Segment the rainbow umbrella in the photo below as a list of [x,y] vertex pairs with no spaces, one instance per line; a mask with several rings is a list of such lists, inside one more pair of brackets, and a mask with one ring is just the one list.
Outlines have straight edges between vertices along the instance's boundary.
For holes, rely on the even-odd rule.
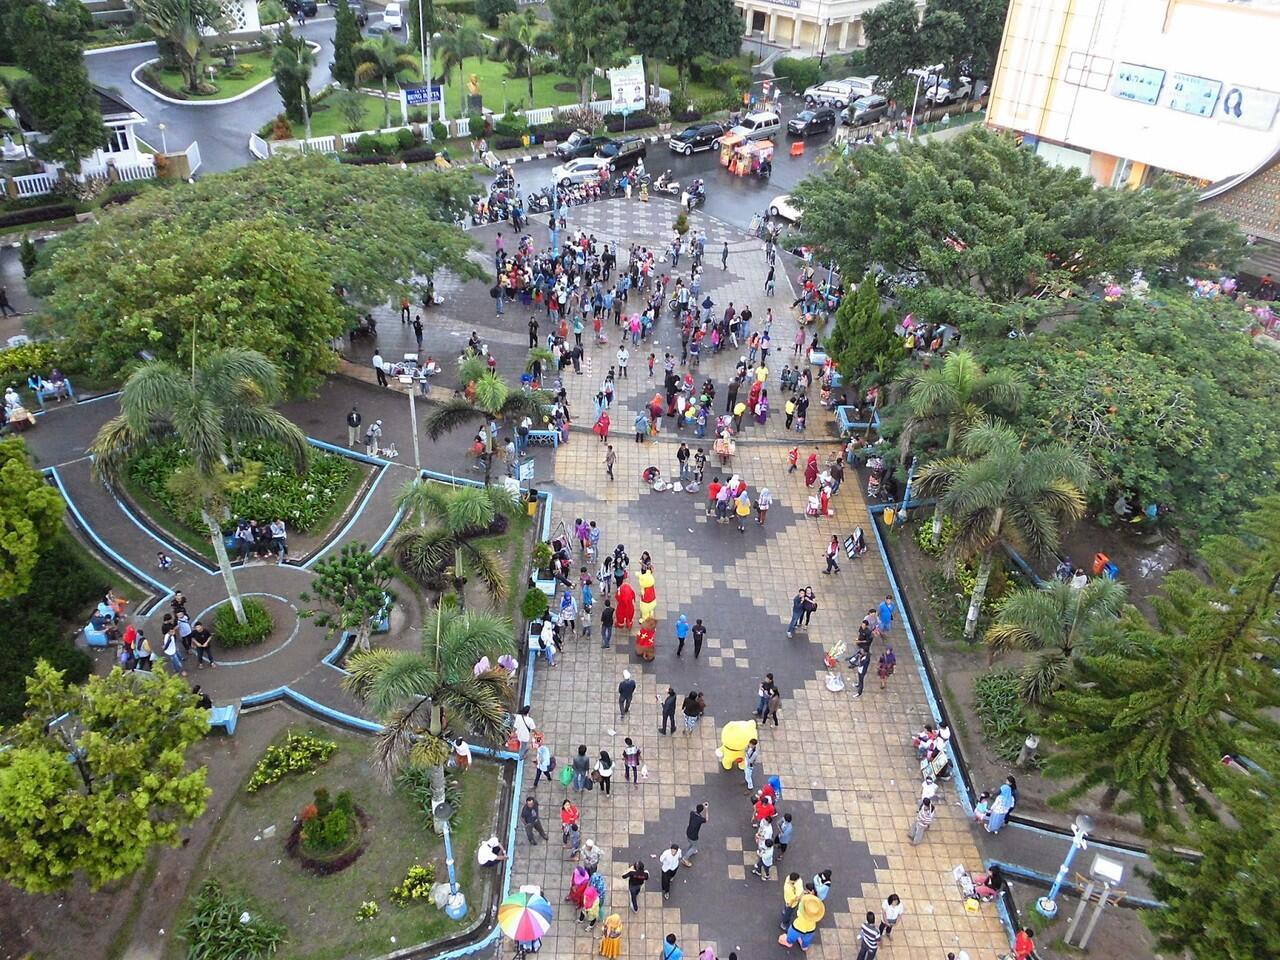
[[498,907],[498,924],[503,933],[514,940],[527,943],[542,938],[549,929],[553,915],[551,904],[542,896],[520,892],[509,896]]

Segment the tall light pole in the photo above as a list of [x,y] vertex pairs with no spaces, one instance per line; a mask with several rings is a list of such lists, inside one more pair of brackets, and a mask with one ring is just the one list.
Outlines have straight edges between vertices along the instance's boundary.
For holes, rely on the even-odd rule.
[[459,889],[456,877],[450,826],[449,822],[455,811],[450,803],[446,800],[433,807],[433,815],[441,824],[446,856],[446,865],[449,879],[450,895],[445,907],[445,913],[452,920],[460,920],[467,914],[467,906],[465,896]]
[[1077,852],[1087,848],[1087,836],[1094,828],[1094,821],[1087,814],[1079,814],[1072,824],[1073,837],[1072,844],[1058,871],[1054,882],[1047,896],[1039,898],[1036,902],[1036,910],[1047,918],[1055,918],[1057,911],[1056,897],[1067,876],[1071,864]]
[[[420,453],[416,414],[416,403],[414,385],[414,376],[402,373],[398,378],[401,384],[406,386],[409,397],[409,401],[415,470],[421,471]],[[415,361],[418,355],[413,355]]]
[[166,124],[163,122],[159,122],[157,126],[162,138],[162,154],[168,154],[167,148]]

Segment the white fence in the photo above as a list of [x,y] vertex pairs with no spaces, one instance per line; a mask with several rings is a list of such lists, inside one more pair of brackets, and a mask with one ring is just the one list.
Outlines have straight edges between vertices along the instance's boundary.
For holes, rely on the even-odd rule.
[[463,117],[455,121],[456,137],[465,137],[471,135],[469,117]]
[[194,175],[202,164],[202,158],[198,144],[198,141],[193,141],[184,152],[188,161],[189,175]]
[[41,173],[30,175],[14,177],[10,179],[14,185],[20,198],[26,198],[44,195],[52,192],[57,179],[49,174]]
[[121,181],[129,182],[156,177],[156,171],[154,161],[149,161],[135,165],[117,165],[116,169]]
[[549,107],[532,110],[528,110],[524,113],[527,123],[531,126],[540,125],[550,123],[554,119],[555,113],[554,108]]

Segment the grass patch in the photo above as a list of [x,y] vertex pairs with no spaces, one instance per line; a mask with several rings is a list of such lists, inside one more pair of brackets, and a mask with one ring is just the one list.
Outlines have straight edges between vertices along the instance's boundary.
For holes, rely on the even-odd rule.
[[[311,119],[312,138],[316,138],[353,132],[345,116],[337,108],[333,98],[329,97],[315,105]],[[359,131],[383,129],[384,99],[366,94],[362,95],[363,111]],[[391,105],[391,126],[401,126],[400,103],[393,101]],[[305,124],[294,124],[294,136],[302,139],[306,134]],[[266,128],[269,134],[270,124]]]
[[[513,107],[518,101],[523,101],[526,108],[539,108],[579,103],[575,85],[575,92],[556,91],[555,85],[559,83],[574,83],[573,79],[558,73],[550,73],[534,76],[533,104],[529,104],[528,81],[524,76],[510,78],[507,74],[507,65],[480,57],[466,60],[461,71],[453,70],[447,80],[444,94],[446,106],[450,116],[456,116],[461,97],[465,94],[467,80],[474,72],[478,77],[483,106],[499,114],[504,106],[503,80],[506,81],[506,104]],[[597,91],[604,89],[604,95],[608,94],[608,80],[597,79]]]
[[[379,955],[389,950],[392,935],[400,947],[442,938],[460,927],[433,906],[419,901],[403,908],[394,904],[390,893],[413,865],[434,860],[438,877],[446,877],[443,845],[425,825],[425,814],[399,789],[387,794],[378,784],[368,763],[371,739],[326,731],[317,735],[337,741],[338,749],[316,774],[285,779],[254,794],[238,794],[208,850],[190,902],[204,877],[229,878],[244,893],[271,907],[274,918],[287,926],[289,936],[276,955],[279,960],[345,960],[350,957]],[[324,878],[315,877],[283,853],[295,816],[309,803],[320,785],[332,791],[350,790],[356,805],[370,817],[363,856],[344,870]],[[494,809],[500,770],[493,764],[475,763],[463,777],[464,799],[452,823],[459,881],[473,904],[481,890],[474,853],[480,841],[495,832]],[[377,916],[359,923],[356,918],[362,903],[377,902],[381,908]],[[180,946],[170,943],[164,955],[172,960],[186,955]],[[253,840],[271,824],[277,828],[272,838]],[[190,904],[183,912],[183,922],[194,912]]]
[[209,83],[208,67],[213,66],[217,71],[211,85],[216,89],[210,93],[191,93],[185,89],[185,79],[180,71],[153,67],[140,74],[143,79],[158,86],[163,93],[180,99],[203,101],[229,98],[240,94],[271,78],[271,54],[265,50],[237,55],[234,67],[227,68],[220,63],[202,63],[201,80]]

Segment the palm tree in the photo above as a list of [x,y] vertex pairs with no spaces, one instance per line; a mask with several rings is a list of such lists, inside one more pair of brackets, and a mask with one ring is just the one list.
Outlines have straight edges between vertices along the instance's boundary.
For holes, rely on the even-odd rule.
[[150,29],[162,48],[167,47],[174,57],[184,77],[188,92],[198,93],[200,74],[199,66],[203,40],[206,35],[226,32],[228,26],[221,3],[217,0],[134,0],[133,7],[141,22]]
[[499,20],[499,34],[494,46],[495,54],[507,62],[518,77],[522,71],[527,78],[529,101],[529,107],[533,107],[533,93],[534,61],[537,49],[544,39],[544,30],[542,23],[530,8],[522,12],[504,14]]
[[[901,463],[906,465],[913,439],[921,431],[945,425],[948,430],[943,452],[952,452],[960,431],[990,409],[1016,410],[1021,404],[1026,386],[1017,372],[1006,368],[987,373],[971,352],[961,350],[947,354],[942,366],[919,371],[905,378],[910,385],[907,402],[910,413],[900,437]],[[941,539],[942,514],[935,510],[932,531],[932,542],[936,546]]]
[[434,410],[425,422],[425,429],[432,440],[438,440],[441,436],[480,418],[486,422],[482,433],[485,461],[484,484],[490,484],[492,463],[496,450],[492,427],[499,421],[511,422],[526,416],[536,423],[542,422],[546,406],[551,402],[549,395],[541,391],[514,391],[495,373],[486,370],[484,362],[474,356],[469,358],[459,367],[459,382],[468,385],[467,393],[475,398],[454,397]]
[[466,89],[463,76],[465,60],[484,54],[484,40],[479,30],[468,24],[462,24],[445,33],[433,43],[435,55],[445,82],[455,68],[459,73],[459,116],[466,115]]
[[997,548],[1010,547],[1025,555],[1042,558],[1052,554],[1059,544],[1062,523],[1079,519],[1085,511],[1084,489],[1090,475],[1085,461],[1073,448],[1060,444],[1026,449],[1019,435],[1009,425],[985,418],[970,425],[959,438],[960,456],[945,457],[926,466],[917,478],[922,494],[938,496],[937,511],[951,519],[956,529],[944,559],[951,574],[959,562],[978,560],[978,570],[964,629],[965,638],[973,639]]
[[315,54],[304,37],[295,33],[287,23],[274,44],[271,64],[273,76],[287,115],[291,121],[296,122],[306,119],[308,123],[311,113],[311,97],[309,82],[316,60]]
[[494,662],[504,654],[514,655],[513,626],[509,619],[481,613],[457,611],[446,605],[429,614],[422,630],[422,651],[401,651],[381,648],[348,656],[345,688],[385,720],[385,729],[376,736],[371,763],[387,785],[408,764],[430,769],[434,811],[445,798],[444,764],[451,752],[445,730],[455,720],[472,735],[494,742],[504,736],[513,687],[512,675],[498,667],[476,674],[473,667],[485,656]]
[[995,622],[988,628],[985,638],[993,658],[1003,650],[1013,649],[1036,651],[1039,655],[1023,669],[1020,677],[1023,695],[1032,703],[1038,703],[1059,687],[1076,651],[1087,652],[1094,633],[1102,627],[1113,624],[1125,601],[1126,589],[1121,583],[1105,578],[1096,578],[1080,589],[1056,580],[1040,588],[1019,590],[1005,601]]
[[384,34],[376,39],[367,39],[356,45],[354,49],[358,61],[355,70],[356,83],[380,81],[384,100],[384,127],[391,126],[388,85],[391,81],[396,83],[418,73],[418,62],[409,52],[407,47],[397,41],[389,34]]
[[224,511],[228,489],[244,479],[236,473],[238,444],[254,438],[279,442],[299,472],[307,470],[310,449],[303,431],[269,405],[282,395],[277,368],[257,351],[227,347],[193,359],[189,373],[169,361],[151,361],[133,371],[120,393],[120,414],[104,424],[90,446],[95,472],[106,481],[118,480],[131,456],[147,444],[175,437],[190,457],[191,465],[177,472],[170,482],[171,489],[198,508],[207,529],[233,607],[240,622],[247,622],[217,516]]
[[506,598],[508,585],[499,559],[492,549],[479,542],[498,517],[514,518],[522,508],[520,503],[501,487],[452,486],[416,478],[404,486],[396,497],[396,504],[413,523],[402,531],[393,542],[392,548],[400,565],[420,582],[430,585],[447,576],[458,599],[459,609],[465,609],[464,592],[468,580],[473,577],[483,581],[492,600],[497,604]]

